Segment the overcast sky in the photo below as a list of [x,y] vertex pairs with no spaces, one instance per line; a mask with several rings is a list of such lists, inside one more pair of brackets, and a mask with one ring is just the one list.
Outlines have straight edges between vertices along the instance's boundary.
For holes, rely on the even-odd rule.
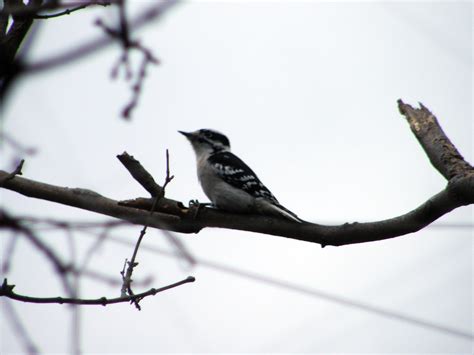
[[[169,148],[172,174],[176,176],[167,190],[168,197],[187,203],[190,199],[207,200],[196,179],[194,152],[177,130],[217,129],[228,135],[234,152],[248,163],[281,203],[308,221],[329,224],[386,219],[410,211],[444,188],[446,181],[431,165],[397,108],[397,98],[414,105],[422,101],[438,118],[445,132],[469,162],[474,162],[472,111],[472,2],[425,2],[202,1],[178,4],[159,21],[136,35],[161,60],[161,65],[149,68],[141,99],[130,123],[119,116],[131,93],[123,80],[110,80],[110,70],[121,54],[118,44],[74,64],[25,78],[14,90],[2,111],[3,130],[26,146],[38,149],[35,155],[25,157],[24,177],[62,186],[87,188],[117,200],[147,195],[114,157],[125,150],[136,157],[161,182],[165,174],[165,149]],[[327,295],[473,334],[473,229],[447,226],[473,224],[473,207],[463,207],[439,219],[436,226],[411,235],[385,241],[336,248],[247,232],[207,229],[196,235],[177,235],[199,262],[194,268],[173,255],[173,248],[159,231],[149,230],[138,256],[137,281],[152,275],[154,288],[194,275],[197,281],[144,300],[141,313],[129,305],[81,308],[82,350],[87,353],[214,352],[405,353],[472,353],[473,340],[329,300]],[[28,57],[32,62],[64,51],[101,34],[93,22],[99,17],[112,22],[112,8],[97,8],[42,22]],[[71,310],[67,306],[12,303],[34,341],[44,353],[70,352]],[[19,293],[40,296],[58,296],[62,290],[51,267],[25,240],[17,244],[12,270],[6,275]],[[0,190],[2,204],[14,214],[80,221],[103,220],[102,216]],[[117,230],[111,234],[130,245],[105,242],[92,259],[90,267],[119,279],[124,260],[130,257],[140,226]],[[80,285],[83,298],[118,297],[120,289],[85,279]],[[1,321],[1,354],[23,352],[22,345],[9,325]],[[40,236],[66,259],[70,257],[67,238],[63,232],[43,231]],[[75,241],[78,256],[84,255],[96,238],[76,232]],[[3,144],[1,169],[10,169],[18,154],[9,145]],[[133,1],[131,11],[136,14],[148,1]],[[1,251],[4,256],[9,233],[1,234]],[[141,57],[133,56],[137,68]]]

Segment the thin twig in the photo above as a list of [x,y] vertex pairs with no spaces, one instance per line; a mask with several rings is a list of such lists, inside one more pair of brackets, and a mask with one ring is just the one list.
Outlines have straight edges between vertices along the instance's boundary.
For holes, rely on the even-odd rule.
[[129,27],[125,12],[125,0],[121,0],[119,4],[119,11],[120,25],[118,30],[108,26],[100,19],[96,20],[96,25],[103,29],[106,34],[113,38],[120,40],[123,51],[118,61],[113,67],[111,72],[112,78],[116,78],[121,67],[124,67],[127,81],[131,80],[133,76],[133,72],[129,60],[129,50],[136,50],[142,54],[143,58],[141,65],[136,76],[135,82],[132,86],[132,97],[122,111],[122,117],[130,120],[132,111],[137,105],[142,89],[144,80],[146,76],[146,70],[149,64],[159,64],[159,60],[155,57],[149,49],[145,47],[137,40],[131,40],[129,31]]
[[136,300],[141,300],[146,297],[156,295],[156,294],[170,289],[187,283],[194,282],[195,278],[189,275],[187,278],[178,282],[159,288],[152,288],[145,292],[129,296],[114,298],[109,298],[103,297],[95,299],[82,299],[58,297],[32,297],[19,294],[13,292],[14,285],[9,285],[5,279],[0,289],[0,297],[2,296],[19,301],[30,303],[42,303],[40,304],[49,303],[64,304],[87,305],[101,305],[105,306],[110,304],[130,302]]
[[8,13],[14,16],[31,16],[35,18],[39,12],[56,10],[65,8],[67,12],[68,11],[77,11],[73,8],[81,7],[83,8],[94,5],[107,6],[111,5],[112,3],[116,3],[120,0],[110,0],[106,1],[92,0],[87,1],[68,1],[64,3],[57,1],[43,1],[43,3],[35,4],[27,4],[30,6],[26,7],[23,4],[15,6],[9,6]]
[[0,187],[1,187],[8,181],[12,179],[17,175],[22,175],[22,169],[25,161],[26,160],[22,159],[13,172],[2,178],[0,178]]
[[40,15],[38,14],[34,15],[35,20],[36,19],[49,19],[71,14],[75,12],[86,8],[92,5],[99,5],[105,7],[111,5],[110,1],[105,2],[95,1],[89,1],[91,2],[81,5],[76,6],[78,7],[69,8],[65,10],[58,13],[46,15]]
[[162,188],[163,190],[163,195],[164,197],[164,192],[167,185],[174,179],[174,175],[170,175],[170,165],[169,152],[167,148],[166,151],[166,174],[165,181]]
[[[106,48],[114,43],[115,39],[109,36],[99,36],[60,54],[54,55],[34,63],[27,63],[17,58],[14,60],[17,49],[6,51],[13,54],[8,57],[6,65],[0,66],[0,73],[4,67],[7,74],[6,79],[0,82],[0,102],[6,97],[9,90],[18,77],[24,74],[51,69],[56,69],[60,66],[69,63],[81,60],[93,53]],[[146,25],[162,16],[167,10],[178,2],[175,0],[168,0],[149,6],[129,21],[129,29],[134,31]],[[56,2],[51,1],[42,6],[36,6],[30,1],[27,9],[23,6],[17,9],[16,14],[21,15],[34,15],[39,11],[51,9],[56,9],[60,6],[54,6]],[[81,5],[85,2],[68,2],[67,7],[72,7]],[[0,55],[0,60],[3,59]],[[117,1],[110,1],[115,3]]]
[[[197,264],[201,267],[207,268],[224,273],[228,275],[236,276],[244,279],[294,292],[314,298],[323,300],[343,306],[360,310],[389,319],[397,320],[411,325],[420,327],[466,339],[474,339],[474,334],[470,331],[461,330],[439,323],[428,321],[395,311],[353,299],[346,296],[342,296],[322,290],[309,287],[273,277],[260,273],[239,268],[207,259],[197,258]],[[180,257],[173,253],[155,246],[144,246],[142,251],[162,256],[174,258]],[[112,235],[110,241],[129,247],[132,243],[124,238],[122,238]]]
[[[132,257],[130,261],[126,263],[128,266],[124,276],[123,277],[123,283],[121,292],[122,296],[127,294],[131,296],[134,295],[131,285],[133,281],[132,276],[134,269],[138,264],[135,260],[142,240],[145,234],[149,224],[145,224],[141,231],[133,252]],[[138,310],[142,310],[139,304],[140,299],[133,299],[132,302]],[[156,197],[154,203],[150,211],[150,216],[153,214],[154,210],[159,199],[160,198]]]
[[[28,63],[22,68],[24,73],[40,71],[50,69],[57,69],[58,66],[82,59],[98,51],[106,48],[114,43],[114,39],[109,36],[101,36],[101,37],[91,40],[72,49],[67,51],[33,63]],[[163,15],[174,5],[179,2],[175,0],[171,0],[152,5],[145,9],[129,22],[131,29],[136,30],[140,28]]]
[[[123,283],[121,291],[122,297],[126,294],[130,295],[134,295],[131,285],[132,281],[132,276],[134,269],[138,264],[135,260],[142,240],[146,233],[148,227],[148,223],[145,223],[140,233],[139,237],[135,246],[134,251],[132,257],[130,261],[125,263],[128,265],[125,275],[122,270]],[[167,149],[166,151],[166,174],[165,181],[161,190],[160,195],[154,196],[154,201],[152,206],[150,210],[150,218],[155,210],[155,209],[159,200],[164,196],[165,192],[165,188],[170,181],[175,177],[170,175],[169,160],[169,154]],[[131,301],[133,302],[138,310],[142,310],[139,304],[140,299],[135,299]]]

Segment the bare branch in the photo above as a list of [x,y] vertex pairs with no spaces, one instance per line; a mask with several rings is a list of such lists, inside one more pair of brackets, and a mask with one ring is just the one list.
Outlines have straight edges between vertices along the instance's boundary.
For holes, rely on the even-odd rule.
[[42,0],[31,0],[28,4],[24,4],[22,0],[4,0],[4,5],[1,11],[2,19],[8,18],[11,14],[13,22],[7,32],[7,26],[2,23],[2,36],[3,34],[2,42],[0,42],[2,50],[2,57],[5,56],[5,63],[10,65],[20,45],[27,33],[33,21],[31,14],[23,14],[15,13],[13,9],[17,8],[26,12],[31,11],[41,5]]
[[[125,207],[119,205],[118,201],[107,198],[93,191],[87,189],[62,187],[42,183],[16,176],[16,177],[10,180],[6,181],[2,187],[15,191],[26,196],[42,199],[91,211],[128,221],[135,224],[145,225],[149,219],[152,227],[156,227],[159,225],[169,225],[175,223],[180,220],[180,216],[157,212],[152,213],[154,217],[158,216],[159,220],[150,217],[148,211],[144,211]],[[0,170],[0,180],[10,174]],[[163,205],[158,202],[158,206]]]
[[170,175],[170,165],[169,152],[167,148],[166,150],[166,172],[165,181],[163,185],[163,191],[165,191],[167,185],[173,180],[174,176],[175,175]]
[[[132,276],[135,267],[138,266],[138,262],[135,261],[141,242],[146,232],[147,226],[145,225],[141,231],[138,239],[135,245],[131,260],[129,261],[125,260],[124,268],[121,273],[123,284],[122,282],[121,294],[124,298],[127,294],[133,297],[134,293],[131,287],[132,281],[133,283]],[[140,299],[134,299],[130,301],[135,305],[138,310],[141,310],[141,306],[139,304]],[[127,267],[125,271],[125,266]]]
[[[100,213],[150,227],[185,233],[197,233],[204,227],[215,227],[249,231],[279,236],[321,244],[322,246],[331,245],[337,246],[349,244],[368,242],[392,238],[415,232],[425,227],[440,217],[456,208],[474,203],[474,177],[473,168],[467,163],[462,163],[466,170],[459,170],[453,178],[449,180],[446,188],[415,209],[403,215],[382,221],[363,223],[348,223],[338,226],[327,226],[310,223],[294,223],[277,217],[257,215],[234,214],[211,208],[202,208],[196,215],[194,207],[185,209],[182,203],[162,197],[157,203],[155,212],[149,216],[149,201],[147,211],[123,206],[125,205],[138,207],[145,199],[124,203],[109,199],[89,190],[79,189],[72,189],[44,184],[17,176],[5,182],[3,187],[28,196],[56,202]],[[8,173],[0,171],[0,180]],[[419,143],[424,144],[422,138]]]
[[[40,11],[59,8],[56,2],[52,1],[43,5],[41,4],[42,0],[31,0],[28,5],[24,5],[21,0],[6,0],[6,2],[15,3],[15,14],[19,19],[14,22],[7,34],[0,34],[0,52],[7,54],[0,56],[0,102],[4,99],[12,83],[21,75],[51,69],[55,69],[59,66],[83,59],[89,55],[105,48],[115,42],[115,37],[105,36],[100,36],[63,53],[32,63],[24,62],[15,58],[16,54],[21,43],[26,35],[34,20],[34,16]],[[147,24],[160,17],[170,8],[177,3],[177,0],[168,0],[166,1],[158,1],[146,8],[134,18],[128,22],[128,28],[130,31],[135,30]],[[5,6],[0,12],[0,31],[6,27],[9,14],[14,10],[7,10]],[[138,85],[140,91],[146,69],[142,67],[139,72],[139,76],[135,85]],[[153,62],[154,57],[146,55],[147,50],[144,51],[148,64]],[[131,103],[135,106],[138,99],[138,94],[134,93]],[[68,6],[74,6],[75,3],[68,2]],[[77,2],[78,7],[85,2]],[[137,47],[141,46],[137,43]]]
[[414,108],[408,104],[406,104],[400,99],[398,102],[400,112],[404,115],[408,122],[412,131],[425,151],[433,166],[448,180],[450,180],[455,177],[474,173],[473,167],[468,163],[464,159],[443,131],[436,118],[424,105],[420,103],[420,108]]
[[[348,307],[358,309],[379,316],[404,322],[407,324],[413,325],[468,339],[474,339],[474,335],[471,331],[467,331],[450,327],[443,324],[429,321],[403,313],[378,306],[347,297],[331,293],[273,277],[254,271],[246,270],[241,268],[203,258],[197,258],[196,261],[199,266],[230,275],[287,290]],[[180,257],[169,251],[155,246],[147,245],[142,247],[144,251],[156,255],[175,258]],[[127,246],[134,245],[126,239],[113,235],[109,240],[120,245]]]
[[158,184],[155,181],[151,174],[146,171],[140,163],[140,162],[126,152],[116,156],[119,160],[129,172],[136,181],[140,183],[145,190],[149,192],[151,196],[158,196],[163,197],[164,193],[163,188]]
[[136,300],[140,300],[146,297],[156,295],[156,294],[187,283],[194,282],[195,278],[189,275],[187,278],[178,282],[159,288],[152,288],[148,291],[131,296],[120,297],[116,298],[109,298],[103,297],[96,299],[80,299],[74,298],[52,297],[32,297],[18,294],[13,291],[15,285],[9,285],[5,279],[0,289],[0,297],[4,296],[5,297],[19,301],[30,303],[49,303],[64,304],[87,305],[101,305],[105,306],[110,304],[130,302]]
[[18,17],[23,16],[36,16],[38,13],[62,9],[65,9],[71,11],[75,8],[80,7],[85,8],[94,5],[106,6],[116,3],[120,0],[90,0],[68,1],[64,3],[59,1],[34,1],[32,4],[31,0],[26,7],[23,3],[23,0],[6,0],[13,4],[8,7],[7,11],[9,15],[18,16]]
[[[87,56],[100,50],[104,50],[108,46],[114,43],[115,39],[109,36],[103,36],[103,35],[93,40],[91,40],[68,51],[33,63],[27,63],[23,69],[25,73],[42,71],[49,69],[56,68],[61,65],[67,64],[78,60],[85,59]],[[169,0],[152,5],[145,9],[129,22],[129,28],[132,30],[136,30],[144,26],[157,19],[166,13],[167,10],[178,2],[175,0]]]
[[0,179],[0,188],[6,181],[10,180],[17,175],[22,175],[22,169],[25,162],[23,158],[18,165],[13,172],[12,172],[6,176]]
[[141,65],[136,76],[136,80],[131,87],[132,93],[132,97],[125,107],[122,112],[122,117],[130,120],[133,109],[137,106],[138,102],[146,75],[146,70],[149,64],[159,64],[159,60],[152,54],[151,50],[145,47],[138,40],[131,40],[131,36],[129,30],[129,26],[125,11],[125,0],[120,0],[118,4],[119,6],[119,14],[120,24],[119,29],[114,29],[106,25],[100,19],[95,22],[100,27],[112,38],[118,39],[121,43],[123,52],[119,60],[112,70],[112,76],[114,79],[117,77],[120,67],[125,67],[126,78],[127,82],[133,78],[133,73],[129,59],[129,51],[136,50],[141,53],[143,57]]
[[99,5],[105,7],[111,5],[110,1],[91,1],[87,3],[84,3],[75,7],[69,8],[65,10],[58,13],[53,14],[43,15],[38,14],[34,15],[35,20],[36,19],[49,19],[59,17],[66,15],[70,15],[70,14],[80,10],[85,9],[93,5]]
[[[4,184],[4,188],[18,192],[26,196],[38,198],[76,207],[125,220],[133,223],[142,225],[147,224],[151,227],[185,233],[197,233],[204,227],[215,227],[241,230],[274,235],[327,245],[332,245],[336,246],[374,241],[397,237],[420,230],[440,217],[458,207],[474,203],[474,177],[467,177],[453,181],[448,187],[412,211],[404,215],[386,220],[367,223],[348,223],[338,226],[326,226],[309,223],[294,223],[276,217],[264,216],[235,214],[207,208],[201,209],[198,215],[194,216],[192,209],[177,207],[183,204],[163,197],[157,205],[157,211],[150,216],[148,211],[121,206],[118,201],[107,198],[89,190],[79,189],[73,189],[45,184],[17,176]],[[0,179],[9,173],[0,171]]]
[[[10,85],[13,79],[21,69],[19,63],[15,63],[15,57],[34,20],[31,15],[26,15],[12,14],[13,9],[17,8],[25,11],[29,11],[42,5],[42,0],[31,0],[28,4],[24,4],[22,0],[4,0],[3,8],[0,11],[0,29],[1,33],[0,38],[0,99],[2,98],[5,91]],[[7,26],[11,14],[13,21],[10,27]]]
[[[66,274],[70,274],[76,277],[84,276],[111,285],[120,285],[120,282],[115,278],[93,270],[86,269],[87,264],[91,257],[93,250],[97,249],[98,243],[101,243],[105,238],[104,233],[98,237],[96,242],[87,253],[81,267],[76,267],[73,262],[69,263],[64,262],[53,250],[36,235],[37,229],[27,225],[32,222],[36,225],[41,223],[52,224],[58,228],[65,229],[70,232],[73,229],[96,228],[100,226],[107,229],[111,226],[116,226],[123,225],[123,223],[118,224],[109,222],[102,222],[103,225],[92,223],[81,224],[77,225],[73,223],[51,220],[43,220],[32,218],[14,217],[6,213],[4,210],[0,209],[0,228],[9,229],[13,231],[12,238],[6,250],[4,263],[2,269],[4,273],[8,272],[11,253],[19,235],[22,235],[38,249],[54,267],[60,276],[64,276]],[[145,286],[149,285],[150,278],[136,282],[137,284]],[[69,292],[73,290],[68,287],[65,287]]]
[[[162,188],[154,182],[154,180],[148,172],[142,167],[138,161],[131,157],[126,153],[122,154],[122,156],[118,156],[121,161],[127,162],[131,162],[130,166],[135,168],[135,171],[141,172],[131,176],[144,177],[148,183],[153,182],[152,186],[160,188],[158,195],[154,196],[154,201],[150,211],[151,216],[155,210],[159,200],[164,197],[165,189],[166,185],[172,180],[173,176],[170,177],[169,158],[168,150],[166,150],[166,175],[165,182]],[[146,223],[141,231],[133,252],[132,258],[128,263],[126,260],[125,264],[128,265],[126,272],[125,269],[121,272],[123,280],[122,290],[121,293],[123,297],[127,294],[131,296],[134,294],[131,287],[132,279],[132,273],[139,262],[135,262],[139,247],[144,236],[145,236],[148,225]],[[138,310],[142,310],[139,304],[139,299],[132,301]]]
[[126,119],[130,119],[132,111],[134,110],[138,103],[142,90],[147,71],[148,66],[151,64],[157,65],[159,62],[151,53],[149,50],[141,46],[135,47],[140,50],[143,56],[142,62],[140,67],[138,73],[135,83],[131,86],[132,92],[132,96],[129,102],[122,111],[122,117]]

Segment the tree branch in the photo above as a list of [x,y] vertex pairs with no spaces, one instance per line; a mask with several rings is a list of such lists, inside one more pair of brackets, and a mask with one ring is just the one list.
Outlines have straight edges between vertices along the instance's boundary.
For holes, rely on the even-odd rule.
[[[104,49],[115,43],[115,38],[102,35],[88,42],[81,44],[74,48],[58,55],[51,55],[50,57],[31,63],[27,63],[23,69],[24,73],[36,72],[56,68],[61,65],[67,64],[84,59],[91,54]],[[179,1],[176,0],[169,0],[164,2],[160,2],[149,6],[129,21],[129,29],[135,31],[153,21],[158,19],[166,13],[174,5]]]
[[[458,207],[474,203],[474,177],[468,177],[456,180],[445,189],[412,211],[404,215],[382,221],[366,223],[348,223],[338,226],[326,226],[309,223],[295,223],[274,217],[265,216],[234,214],[207,208],[201,209],[196,217],[193,208],[186,208],[179,202],[164,198],[157,203],[157,211],[150,215],[149,210],[121,206],[118,201],[107,198],[89,190],[79,189],[73,189],[45,184],[24,178],[16,176],[4,184],[4,188],[15,191],[29,197],[33,197],[51,201],[75,207],[126,220],[135,224],[143,225],[147,224],[151,227],[185,233],[197,233],[205,227],[215,227],[255,232],[279,236],[327,245],[339,246],[349,244],[369,242],[397,237],[420,230],[440,217]],[[0,179],[9,173],[0,171]]]
[[420,103],[420,108],[414,108],[408,104],[406,104],[400,99],[398,102],[399,110],[406,118],[414,135],[417,138],[432,164],[448,181],[455,177],[473,173],[473,167],[468,163],[464,159],[443,131],[436,118],[424,105]]
[[[83,59],[94,52],[104,49],[115,42],[116,38],[108,36],[100,36],[63,53],[32,63],[24,62],[14,58],[18,49],[38,12],[58,8],[63,6],[52,1],[43,5],[42,0],[32,0],[25,6],[21,0],[5,0],[5,4],[11,4],[7,9],[6,5],[0,12],[0,52],[6,54],[0,56],[0,101],[2,101],[14,81],[21,75],[51,69],[55,69],[59,66]],[[134,31],[160,17],[170,8],[177,3],[177,0],[167,0],[149,6],[128,22],[129,31]],[[7,34],[1,30],[6,29],[9,15],[13,14],[20,19],[14,22]],[[71,7],[77,5],[102,5],[97,1],[85,2],[68,2],[67,5]],[[141,86],[145,73],[142,65],[135,85]],[[135,91],[131,103],[136,106],[138,98]],[[152,57],[146,56],[147,64],[153,62]],[[120,0],[109,0],[108,3],[116,3]],[[134,108],[130,106],[129,111]]]
[[90,6],[95,5],[99,5],[105,7],[111,5],[111,1],[98,2],[100,1],[91,1],[87,3],[84,3],[75,7],[68,8],[63,11],[57,13],[44,15],[37,14],[33,16],[36,19],[49,19],[59,17],[66,15],[70,15],[70,14],[80,10],[85,9]]
[[[442,171],[449,171],[450,178],[446,188],[415,209],[403,215],[386,220],[364,223],[348,223],[338,226],[327,226],[310,223],[297,223],[271,216],[234,214],[211,208],[202,208],[196,211],[196,207],[187,208],[180,202],[162,197],[158,202],[154,213],[150,215],[151,199],[139,199],[132,201],[120,202],[104,197],[93,191],[82,189],[73,189],[45,184],[17,176],[4,182],[4,187],[30,197],[38,198],[80,208],[121,219],[137,224],[184,233],[197,233],[203,228],[214,227],[241,230],[273,235],[327,245],[337,246],[375,241],[397,237],[418,231],[442,216],[459,207],[474,203],[474,169],[458,155],[450,155],[454,147],[445,135],[442,141],[424,138],[424,132],[431,135],[435,130],[442,131],[434,117],[430,119],[431,128],[427,130],[415,129],[420,143],[430,157]],[[416,110],[405,104],[399,103],[412,127],[422,126],[426,119],[426,108]],[[0,171],[0,181],[9,173]],[[440,147],[435,147],[433,141],[439,142]],[[133,177],[140,181],[140,174]],[[442,157],[453,157],[451,160]]]
[[[132,97],[122,111],[122,117],[130,120],[132,112],[137,105],[142,90],[147,68],[149,64],[159,64],[159,60],[155,57],[151,51],[136,40],[131,40],[131,35],[125,11],[125,0],[120,0],[118,4],[119,6],[119,13],[120,25],[118,29],[115,29],[108,26],[100,19],[96,21],[96,25],[102,28],[107,35],[120,41],[122,46],[122,54],[119,60],[112,70],[112,78],[116,78],[121,67],[125,69],[127,82],[128,81],[135,79],[133,85],[131,85]],[[131,66],[129,53],[132,49],[136,50],[142,54],[142,62],[139,69],[135,74],[135,78]]]
[[159,293],[181,285],[195,281],[195,277],[189,276],[187,278],[178,282],[159,288],[152,288],[148,291],[130,296],[111,298],[102,297],[97,299],[82,299],[74,298],[52,297],[48,297],[44,298],[27,296],[18,294],[13,291],[14,285],[8,285],[7,281],[5,278],[0,290],[0,297],[4,296],[5,297],[19,301],[30,303],[51,303],[64,304],[87,305],[101,305],[105,306],[111,304],[129,302],[142,299],[149,296],[153,296]]
[[126,152],[123,153],[116,156],[119,160],[129,172],[135,180],[139,182],[145,190],[149,192],[151,196],[162,197],[164,196],[164,192],[162,187],[156,183],[154,179],[150,173],[144,169],[140,162]]
[[[0,29],[1,33],[0,38],[0,65],[0,79],[7,80],[7,74],[11,74],[17,70],[13,65],[16,54],[22,42],[34,21],[32,14],[27,15],[23,14],[12,13],[13,8],[17,8],[25,11],[29,11],[42,5],[42,0],[32,0],[26,5],[20,0],[4,0],[4,5],[0,13]],[[12,15],[13,22],[7,32],[7,26],[9,15]]]

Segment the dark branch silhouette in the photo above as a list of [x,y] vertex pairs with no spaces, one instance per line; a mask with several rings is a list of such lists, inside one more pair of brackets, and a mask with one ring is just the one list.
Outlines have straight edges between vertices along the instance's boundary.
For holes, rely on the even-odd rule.
[[[445,177],[449,177],[447,187],[415,209],[403,215],[382,221],[363,223],[348,223],[338,226],[327,226],[311,223],[297,223],[269,216],[234,214],[210,208],[186,207],[181,202],[162,197],[156,204],[155,212],[149,213],[153,199],[138,199],[120,203],[89,190],[77,188],[73,189],[45,184],[16,176],[12,179],[5,181],[3,187],[27,196],[55,202],[103,214],[138,224],[156,228],[184,233],[197,233],[202,229],[208,227],[217,227],[262,233],[327,245],[337,246],[381,240],[400,236],[415,232],[425,227],[440,217],[459,207],[474,203],[474,168],[463,159],[443,132],[437,121],[425,106],[416,109],[399,100],[399,109],[414,129],[416,137],[435,166]],[[144,168],[136,162],[127,167],[129,171],[142,171],[131,175],[143,185],[150,183],[141,179]],[[0,172],[0,181],[9,173]],[[431,125],[429,129],[421,129],[427,124]]]
[[435,169],[447,180],[450,181],[454,178],[464,177],[473,174],[473,167],[468,163],[464,159],[446,135],[439,124],[437,119],[424,105],[420,103],[420,109],[413,108],[399,100],[398,102],[400,111],[406,118],[412,131],[420,143]]
[[[26,5],[20,0],[5,0],[5,5],[0,12],[0,64],[0,102],[5,98],[12,84],[22,75],[50,69],[57,69],[63,65],[72,63],[85,58],[91,54],[106,48],[117,40],[117,36],[108,33],[78,45],[72,49],[33,63],[25,61],[17,55],[20,46],[38,15],[42,18],[49,15],[39,15],[40,12],[58,9],[67,6],[71,8],[75,6],[107,5],[111,3],[119,4],[121,17],[120,27],[117,32],[121,34],[118,39],[129,38],[131,32],[140,28],[159,18],[178,1],[174,0],[158,2],[146,7],[131,20],[124,20],[123,0],[107,1],[69,2],[65,5],[55,1],[45,2],[41,0],[32,0]],[[127,46],[127,50],[132,49],[138,49],[143,55],[143,61],[137,72],[136,79],[132,86],[132,98],[125,107],[122,113],[125,118],[129,118],[132,110],[137,105],[148,65],[157,63],[157,59],[152,55],[150,51],[135,41],[128,41],[133,46]],[[7,24],[10,16],[14,19],[12,25],[8,28]],[[55,16],[66,14],[67,10],[62,14],[60,13]]]
[[[125,260],[124,268],[121,273],[123,282],[122,287],[122,296],[128,295],[133,296],[134,294],[131,287],[132,281],[132,274],[135,268],[138,264],[136,260],[137,253],[143,238],[145,235],[149,224],[145,224],[140,233],[138,238],[130,261]],[[160,199],[164,197],[165,189],[169,182],[171,182],[174,176],[170,176],[169,161],[169,154],[167,149],[166,152],[166,175],[163,187],[159,186],[145,170],[142,175],[138,175],[144,177],[148,183],[154,187],[153,191],[151,194],[154,200],[150,211],[150,215],[153,214]],[[139,162],[125,152],[123,154],[116,157],[127,167],[130,161],[130,166],[136,168]],[[138,310],[142,310],[139,304],[140,299],[134,299],[132,301]],[[134,172],[129,170],[133,175]]]
[[[119,29],[114,29],[108,26],[103,22],[100,19],[96,21],[96,25],[103,29],[106,34],[113,38],[118,39],[121,43],[123,51],[118,61],[112,70],[112,78],[117,79],[119,70],[123,67],[125,71],[125,79],[128,81],[135,79],[131,86],[132,96],[131,98],[122,111],[122,117],[130,120],[132,112],[137,105],[143,86],[144,80],[146,76],[148,66],[151,64],[157,65],[160,61],[152,54],[151,50],[142,45],[138,40],[131,40],[131,36],[129,30],[129,26],[125,11],[124,0],[119,1],[119,9],[120,25]],[[130,61],[129,59],[131,50],[135,50],[142,54],[142,62],[135,75],[131,67]]]
[[109,298],[103,297],[95,299],[63,298],[65,297],[35,297],[27,296],[15,293],[13,290],[15,286],[8,284],[5,278],[0,289],[0,297],[3,296],[18,301],[30,303],[49,303],[64,304],[87,305],[101,305],[105,306],[110,304],[130,302],[132,301],[141,300],[146,297],[156,295],[156,294],[182,285],[187,283],[194,282],[195,278],[189,275],[187,278],[175,283],[159,288],[152,288],[148,291],[133,295],[115,298]]
[[84,3],[80,5],[73,7],[73,5],[68,5],[72,7],[57,13],[51,14],[36,14],[34,15],[34,19],[48,19],[55,18],[67,15],[69,15],[80,10],[86,9],[87,7],[95,5],[99,5],[105,7],[110,5],[113,3],[110,1],[89,1],[88,3]]

